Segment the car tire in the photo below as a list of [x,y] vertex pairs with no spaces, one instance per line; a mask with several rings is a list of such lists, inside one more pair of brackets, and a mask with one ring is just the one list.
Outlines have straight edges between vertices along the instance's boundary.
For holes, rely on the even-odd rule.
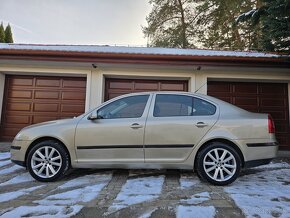
[[236,180],[240,173],[241,167],[241,159],[239,155],[235,149],[231,146],[227,144],[220,142],[212,142],[206,146],[200,151],[198,152],[196,162],[196,169],[199,176],[204,180],[212,184],[221,186],[230,184]]
[[63,145],[56,141],[52,140],[47,140],[37,144],[29,151],[26,162],[26,165],[32,177],[39,181],[44,182],[51,182],[61,178],[65,175],[69,168],[70,164],[69,154],[68,153],[63,146]]

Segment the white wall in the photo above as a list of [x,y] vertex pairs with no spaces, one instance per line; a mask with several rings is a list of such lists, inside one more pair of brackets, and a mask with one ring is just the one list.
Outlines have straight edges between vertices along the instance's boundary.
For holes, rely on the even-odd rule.
[[90,91],[90,99],[89,108],[92,109],[96,107],[102,103],[103,101],[104,83],[104,79],[102,74],[98,69],[94,69],[93,71],[92,69],[92,74],[90,84],[91,82]]

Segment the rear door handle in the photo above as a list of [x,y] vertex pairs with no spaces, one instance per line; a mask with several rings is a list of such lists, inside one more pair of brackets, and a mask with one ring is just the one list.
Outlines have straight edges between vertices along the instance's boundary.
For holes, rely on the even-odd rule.
[[209,124],[207,124],[203,122],[199,122],[195,125],[199,128],[202,128],[207,126]]
[[133,129],[143,128],[142,127],[144,126],[137,123],[133,123],[130,127]]

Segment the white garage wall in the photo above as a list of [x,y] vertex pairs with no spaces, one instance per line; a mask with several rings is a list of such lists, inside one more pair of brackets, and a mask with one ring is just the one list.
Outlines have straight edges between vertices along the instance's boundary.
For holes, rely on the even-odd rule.
[[96,107],[102,103],[103,101],[104,84],[104,79],[102,74],[99,69],[95,69],[90,73],[92,74],[91,77],[90,92],[89,109],[92,109]]

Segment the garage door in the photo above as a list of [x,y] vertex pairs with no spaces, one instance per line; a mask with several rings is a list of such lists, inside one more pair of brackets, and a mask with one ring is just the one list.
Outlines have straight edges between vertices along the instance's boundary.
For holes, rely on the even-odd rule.
[[2,141],[11,140],[17,133],[20,129],[28,125],[46,121],[70,117],[78,115],[84,112],[85,108],[86,78],[53,77],[29,76],[6,76],[4,98],[0,131],[0,137]]
[[252,112],[269,113],[273,118],[275,122],[276,128],[276,136],[281,146],[281,149],[285,149],[290,150],[289,139],[289,121],[288,98],[288,85],[280,83],[255,83],[233,82],[224,82],[208,81],[208,95],[214,96],[218,98],[231,103]]
[[134,79],[136,80],[130,79],[113,79],[109,78],[111,79],[106,79],[105,98],[105,100],[107,100],[115,97],[120,95],[135,92],[157,91],[187,91],[188,89],[188,82],[183,80],[146,80]]

